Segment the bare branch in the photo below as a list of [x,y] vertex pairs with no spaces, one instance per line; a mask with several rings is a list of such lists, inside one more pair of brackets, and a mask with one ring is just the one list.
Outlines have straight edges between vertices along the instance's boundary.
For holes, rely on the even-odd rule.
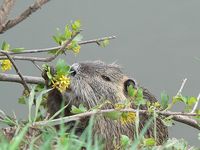
[[[48,62],[45,60],[48,58],[44,57],[40,58],[41,57],[37,57],[23,56],[13,56],[11,57],[15,60],[19,60],[32,61],[44,62]],[[2,56],[1,55],[0,60],[8,59],[4,56]]]
[[10,12],[13,6],[14,6],[15,0],[4,0],[3,3],[0,8],[0,26],[1,26],[5,23]]
[[[58,47],[45,48],[39,49],[25,50],[21,52],[8,52],[9,55],[20,54],[36,53],[44,52],[48,52],[60,49],[62,47],[60,46],[56,46]],[[90,40],[82,41],[78,42],[79,45],[83,45],[88,44],[95,43],[103,41],[107,39],[109,40],[114,39],[117,37],[115,36],[107,36],[109,37],[104,37]],[[3,56],[1,53],[0,56]],[[1,60],[3,58],[1,57],[0,57]]]
[[197,121],[189,117],[182,116],[180,115],[176,115],[175,117],[174,115],[172,119],[178,122],[180,122],[186,124],[199,130],[200,130],[200,126]]
[[42,60],[45,62],[50,62],[54,60],[60,53],[64,52],[65,49],[72,41],[80,32],[76,32],[69,40],[64,43],[56,53],[56,54],[50,57],[48,57]]
[[43,71],[41,67],[40,69],[40,66],[35,63],[37,62],[33,61],[31,62],[35,65],[33,66],[37,66],[35,67],[40,70],[42,72]]
[[7,57],[11,62],[16,72],[19,76],[21,78],[21,82],[26,90],[29,92],[30,92],[30,91],[26,82],[24,79],[24,78],[21,74],[14,61],[9,55],[8,53],[7,55],[7,52],[0,50],[0,53],[2,53],[7,56]]
[[[23,83],[21,81],[21,79],[18,75],[10,74],[0,73],[0,81],[11,82],[21,83],[19,84]],[[31,84],[44,84],[45,82],[43,78],[39,77],[27,76],[23,76],[24,80],[28,83]]]
[[197,101],[194,106],[191,112],[192,113],[194,113],[198,106],[198,104],[200,100],[200,92],[197,98]]
[[[52,120],[46,121],[42,121],[36,122],[32,125],[48,125],[46,124],[57,125],[63,123],[67,123],[67,122],[79,120],[83,118],[98,114],[102,114],[110,112],[114,112],[117,110],[115,109],[109,109],[105,110],[98,110],[83,113],[75,115],[64,117]],[[188,125],[193,127],[199,130],[200,130],[200,126],[198,125],[197,121],[193,119],[188,117],[189,116],[198,116],[198,114],[185,113],[177,112],[171,112],[169,111],[165,112],[159,111],[157,111],[155,112],[161,115],[167,116],[171,116],[172,114],[173,118],[172,119],[176,121],[181,122]],[[124,112],[135,112],[135,114],[138,110],[134,109],[122,109],[117,111]],[[139,112],[141,114],[147,114],[149,113],[148,110],[139,110]]]
[[[20,57],[21,59],[19,60],[29,60],[33,62],[35,61],[50,62],[54,60],[60,53],[64,52],[65,49],[72,41],[80,32],[76,32],[71,38],[64,43],[56,53],[55,55],[48,57],[44,58],[32,57],[18,56],[19,59]],[[17,57],[14,56],[14,57],[11,58],[16,59]],[[7,59],[5,58],[3,58],[3,59]],[[2,57],[0,58],[1,59],[2,59]]]
[[185,78],[182,82],[181,86],[179,90],[176,95],[180,95],[181,94],[187,80],[187,78]]
[[11,20],[6,21],[4,24],[0,24],[0,34],[1,34],[11,28],[18,24],[27,18],[33,13],[35,12],[43,5],[50,1],[51,0],[36,0],[34,4],[33,4],[23,11],[20,15],[15,18]]

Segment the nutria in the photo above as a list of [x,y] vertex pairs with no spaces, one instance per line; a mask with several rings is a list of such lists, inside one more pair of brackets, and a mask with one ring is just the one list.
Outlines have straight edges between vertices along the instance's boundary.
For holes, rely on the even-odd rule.
[[[48,94],[47,103],[48,110],[51,116],[57,112],[61,107],[63,101],[69,104],[68,109],[66,107],[65,116],[72,115],[70,112],[70,108],[72,105],[79,106],[79,104],[82,104],[89,109],[101,104],[106,100],[108,100],[115,104],[123,101],[129,97],[127,90],[128,86],[131,85],[135,88],[139,87],[134,79],[129,77],[123,73],[118,65],[114,64],[105,64],[104,62],[98,61],[90,62],[86,62],[77,63],[73,64],[71,68],[72,72],[70,76],[71,82],[69,89],[62,93],[55,89]],[[93,128],[94,133],[98,135],[105,140],[105,149],[114,149],[115,145],[119,145],[120,135],[126,135],[133,139],[134,139],[135,129],[134,123],[130,123],[122,125],[120,121],[116,121],[102,115],[99,115],[96,119]],[[166,126],[162,123],[160,119],[157,119],[157,144],[161,144],[167,139],[168,135],[168,131]],[[143,92],[144,98],[152,102],[157,102],[156,98],[147,90],[143,87]],[[149,118],[147,115],[140,115],[140,128],[141,130]],[[147,131],[145,137],[154,137],[153,130],[153,124]],[[86,121],[81,121],[81,124],[78,131],[83,131],[85,128],[89,119],[84,120]],[[110,105],[104,105],[102,109],[114,108]]]

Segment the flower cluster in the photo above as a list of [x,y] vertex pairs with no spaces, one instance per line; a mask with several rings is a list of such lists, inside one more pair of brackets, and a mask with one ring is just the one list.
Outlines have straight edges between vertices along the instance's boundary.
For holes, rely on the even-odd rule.
[[1,70],[4,72],[10,70],[11,70],[12,66],[12,62],[11,64],[10,60],[6,59],[7,60],[2,60],[1,63]]
[[80,51],[81,46],[77,43],[79,42],[73,41],[67,46],[67,49],[71,50],[76,54],[78,54]]
[[78,45],[72,49],[75,54],[78,54],[80,51],[80,47],[81,49],[80,45]]
[[122,124],[122,125],[131,123],[135,122],[136,116],[137,115],[133,112],[123,112],[121,116],[120,120]]
[[67,89],[69,87],[70,83],[70,78],[66,77],[68,76],[60,75],[62,76],[57,77],[56,76],[52,82],[53,84],[53,88],[57,88],[61,93]]
[[[122,125],[131,123],[135,122],[136,114],[133,112],[124,112],[121,114],[120,121],[122,124]],[[126,108],[126,105],[125,104],[117,103],[119,104],[115,104],[115,109],[119,109],[118,110]]]

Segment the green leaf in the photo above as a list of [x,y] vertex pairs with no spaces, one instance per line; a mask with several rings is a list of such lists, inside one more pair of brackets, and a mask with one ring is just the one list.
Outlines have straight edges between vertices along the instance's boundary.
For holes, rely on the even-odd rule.
[[107,39],[103,40],[105,41],[99,42],[100,46],[104,48],[109,45],[110,41]]
[[10,49],[10,45],[5,41],[3,41],[1,49],[7,51]]
[[160,103],[163,109],[166,109],[168,106],[169,100],[169,96],[164,92],[162,92],[161,95],[161,103]]
[[140,87],[137,91],[137,96],[138,98],[142,98],[143,100],[143,89],[141,88]]
[[35,92],[42,92],[45,88],[45,84],[41,83],[42,84],[37,84],[35,90]]
[[60,38],[56,36],[52,36],[53,40],[58,44],[61,45],[61,39]]
[[147,101],[143,98],[143,89],[141,88],[140,87],[137,91],[135,101],[134,99],[134,104],[137,106],[146,104]]
[[70,29],[69,25],[66,25],[65,30],[65,37],[66,39],[70,39],[72,35],[72,33]]
[[169,116],[163,119],[160,120],[164,123],[165,127],[166,126],[170,127],[175,124],[174,123],[174,122],[172,118],[173,118],[173,116]]
[[166,150],[167,149],[180,150],[184,150],[188,149],[188,144],[184,139],[180,139],[172,138],[173,139],[168,139],[166,143],[164,145]]
[[21,104],[26,104],[26,97],[24,96],[22,96],[18,99],[18,103]]
[[73,31],[79,31],[81,26],[80,20],[76,20],[75,22],[74,20],[74,24],[73,22],[71,26]]
[[67,75],[69,73],[70,67],[71,66],[66,65],[66,63],[63,59],[59,59],[56,64],[56,71],[58,76],[61,75]]
[[63,34],[59,37],[61,41],[61,46],[67,39],[65,35],[65,34]]
[[82,112],[86,112],[87,111],[86,107],[84,107],[82,103],[81,105],[80,103],[79,108]]
[[49,66],[47,66],[46,70],[47,68],[46,72],[47,76],[51,81],[53,77],[53,75],[51,74],[51,70]]
[[135,90],[133,86],[134,85],[129,85],[127,90],[128,92],[128,94],[130,97],[134,97],[135,95]]
[[14,52],[21,52],[25,49],[23,48],[15,48],[10,51]]
[[196,109],[195,112],[198,116],[196,117],[200,118],[200,109]]
[[145,138],[144,141],[144,145],[147,146],[153,146],[157,143],[156,142],[154,138]]
[[73,104],[70,112],[74,114],[77,114],[86,112],[88,110],[82,105],[84,104],[80,104],[78,108],[75,106]]
[[123,149],[127,149],[125,148],[128,147],[130,145],[131,141],[128,136],[124,135],[121,135],[120,139],[120,143]]
[[186,105],[187,101],[187,98],[181,95],[178,95],[172,98],[172,103],[174,104],[178,102],[184,102]]
[[111,112],[103,113],[105,114],[103,115],[113,120],[116,120],[120,118],[122,114],[123,113],[118,111],[115,111]]
[[83,38],[84,37],[80,34],[78,34],[74,39],[74,41],[78,42],[82,40]]
[[195,104],[197,100],[197,98],[195,97],[189,97],[187,101],[187,104],[190,106]]
[[137,106],[141,105],[145,105],[147,101],[148,100],[146,100],[142,98],[137,98],[134,100],[134,104]]

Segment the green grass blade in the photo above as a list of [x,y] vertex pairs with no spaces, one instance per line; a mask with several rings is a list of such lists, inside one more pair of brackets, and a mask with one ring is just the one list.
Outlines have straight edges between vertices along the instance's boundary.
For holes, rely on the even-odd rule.
[[19,149],[19,146],[23,139],[28,130],[29,125],[26,125],[19,134],[12,139],[10,143],[9,150],[15,150]]
[[65,109],[69,104],[66,105],[59,110],[49,119],[47,120],[50,121],[53,119]]
[[53,89],[47,89],[49,90],[45,90],[40,93],[36,100],[36,106],[35,111],[34,122],[35,122],[38,116],[39,109],[43,99],[43,95],[50,91],[51,90]]
[[28,99],[29,113],[28,112],[29,118],[29,122],[32,122],[32,112],[31,114],[32,107],[34,103],[34,99],[35,91],[36,86],[33,86],[31,90],[30,95]]
[[144,136],[151,124],[153,120],[153,118],[150,118],[146,124],[145,125],[141,132],[142,133],[140,133],[138,138],[134,140],[134,142],[130,149],[132,150],[136,150],[138,145],[139,143],[140,145],[140,141],[143,136]]

